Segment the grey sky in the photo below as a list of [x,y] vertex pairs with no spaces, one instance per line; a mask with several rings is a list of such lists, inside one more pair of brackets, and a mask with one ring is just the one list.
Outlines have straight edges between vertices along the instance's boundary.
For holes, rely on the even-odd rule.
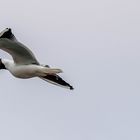
[[[59,0],[53,0],[49,1],[43,0],[26,0],[22,1],[14,0],[5,0],[1,2],[0,11],[0,31],[7,27],[11,27],[17,39],[32,49],[37,58],[41,63],[46,64],[63,69],[62,77],[69,82],[76,88],[72,91],[55,86],[36,78],[25,80],[15,78],[7,71],[0,71],[0,139],[5,140],[94,140],[140,140],[139,132],[140,128],[140,73],[140,16],[139,1],[121,0],[114,1],[110,0],[100,0],[96,1],[86,0],[73,0],[69,1]],[[4,52],[0,51],[0,57],[5,58],[12,58]]]

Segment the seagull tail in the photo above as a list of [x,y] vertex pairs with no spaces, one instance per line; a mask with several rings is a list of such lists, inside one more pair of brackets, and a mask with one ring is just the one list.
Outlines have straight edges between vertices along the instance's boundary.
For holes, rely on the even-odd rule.
[[52,84],[56,85],[67,88],[71,90],[75,89],[69,84],[65,81],[59,76],[57,74],[53,74],[53,75],[50,74],[43,77],[39,77],[42,79]]

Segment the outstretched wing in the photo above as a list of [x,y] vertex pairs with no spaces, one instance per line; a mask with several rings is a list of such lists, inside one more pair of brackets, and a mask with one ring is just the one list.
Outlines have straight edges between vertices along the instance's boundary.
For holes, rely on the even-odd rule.
[[0,35],[0,50],[1,48],[4,52],[5,51],[11,55],[13,59],[16,64],[39,64],[39,63],[32,52],[31,51],[30,49],[29,49],[24,45],[17,41],[17,40],[13,34],[10,28],[7,28],[1,32]]
[[4,52],[5,51],[11,55],[13,59],[16,64],[39,64],[39,63],[32,52],[31,51],[30,49],[29,49],[25,46],[19,42],[13,41],[9,39],[5,38],[0,38],[0,50],[1,48]]
[[47,75],[43,77],[39,77],[42,79],[52,84],[56,85],[67,88],[71,90],[75,89],[70,85],[70,84],[65,81],[59,76],[57,74],[51,75],[47,74],[49,75]]

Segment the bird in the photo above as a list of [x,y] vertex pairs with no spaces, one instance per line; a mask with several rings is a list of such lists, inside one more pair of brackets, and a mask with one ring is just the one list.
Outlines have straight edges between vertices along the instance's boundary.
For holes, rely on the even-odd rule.
[[0,69],[7,70],[14,76],[17,78],[27,79],[30,78],[37,77],[42,79],[52,84],[73,90],[74,89],[71,85],[61,78],[58,74],[63,72],[61,69],[57,68],[52,68],[48,65],[44,65],[40,64],[31,50],[27,47],[18,41],[13,33],[11,28],[7,28],[0,32],[0,49],[8,53],[12,56],[12,60],[0,58]]

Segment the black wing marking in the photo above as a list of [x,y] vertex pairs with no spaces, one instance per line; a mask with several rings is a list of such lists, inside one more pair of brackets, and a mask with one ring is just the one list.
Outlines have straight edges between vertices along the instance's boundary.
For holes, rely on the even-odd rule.
[[17,41],[17,40],[13,33],[12,32],[11,28],[7,28],[0,33],[0,38],[5,38],[9,39],[13,41]]
[[56,75],[48,75],[43,77],[39,77],[42,79],[53,84],[58,85],[69,88],[71,90],[75,89],[69,84],[65,81],[59,76],[55,74]]

